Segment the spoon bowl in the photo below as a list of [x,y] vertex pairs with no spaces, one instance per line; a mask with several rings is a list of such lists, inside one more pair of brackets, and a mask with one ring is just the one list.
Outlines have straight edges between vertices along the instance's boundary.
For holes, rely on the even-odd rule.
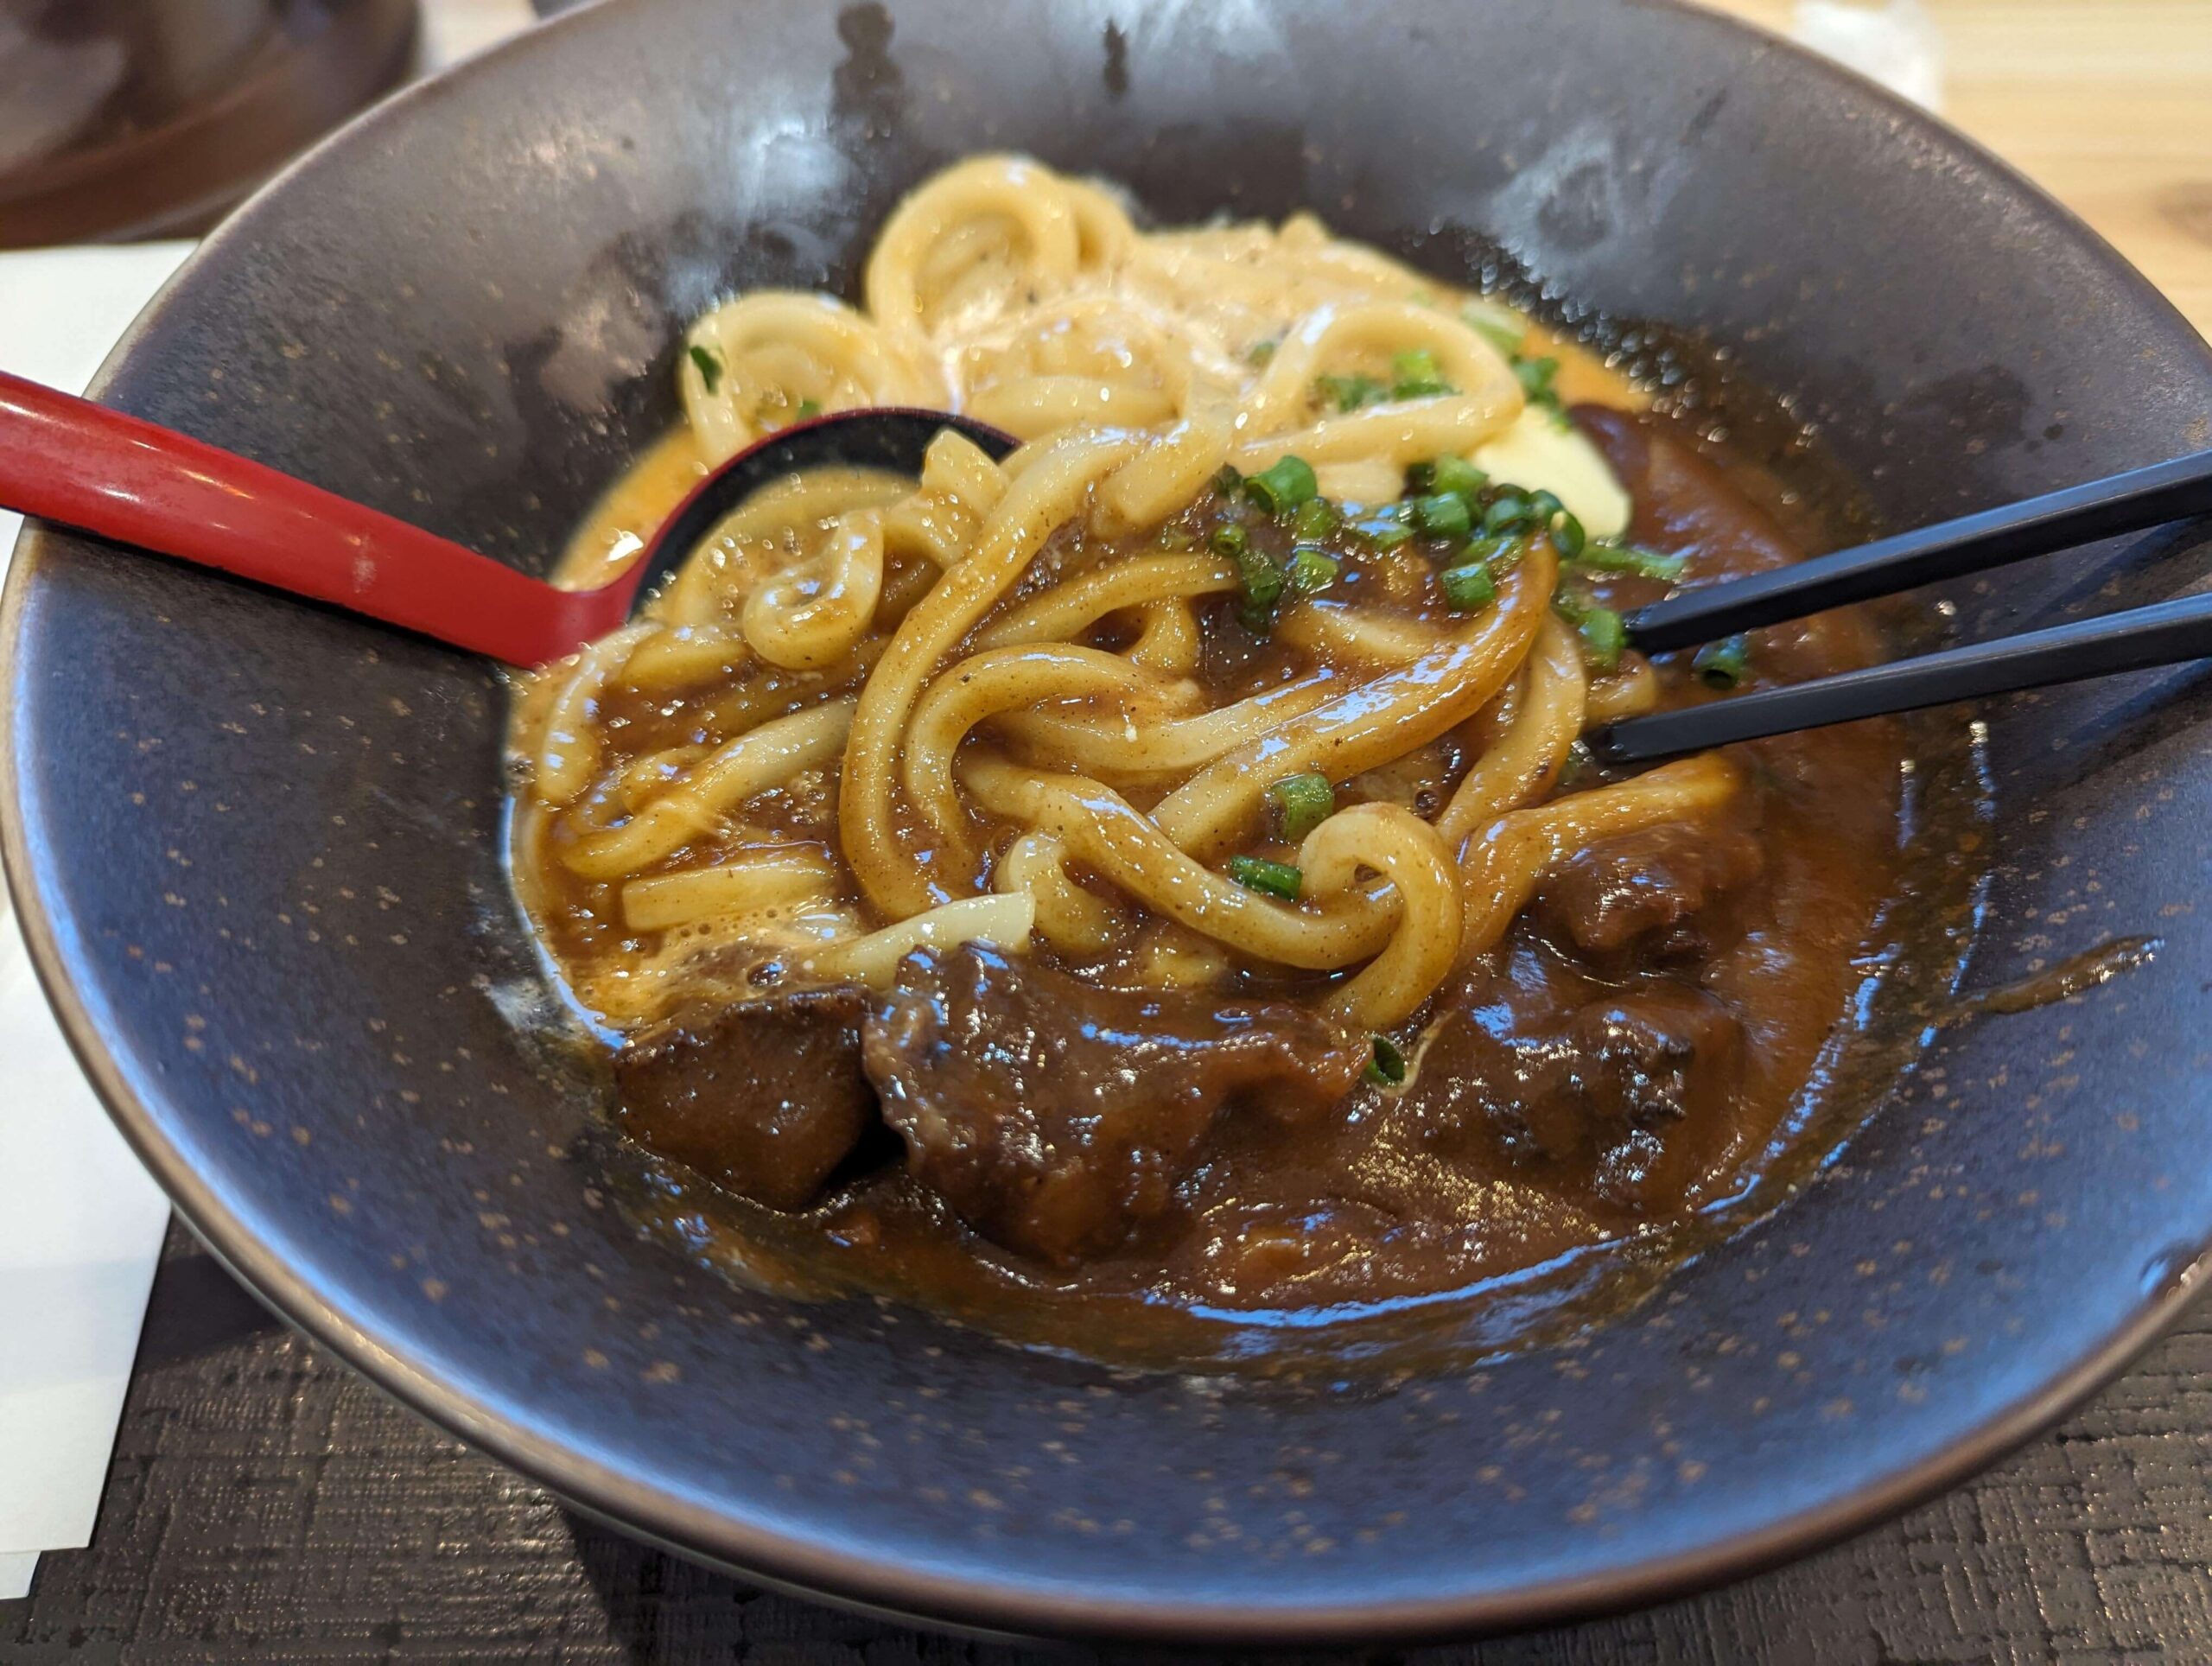
[[178,558],[345,608],[524,669],[556,660],[623,625],[638,602],[753,492],[793,471],[837,464],[918,473],[929,444],[945,429],[961,432],[996,460],[1014,449],[1014,438],[988,425],[948,413],[899,407],[836,412],[776,431],[733,455],[707,475],[651,540],[642,557],[613,580],[593,589],[564,589],[229,450],[0,372],[0,506],[140,549]]

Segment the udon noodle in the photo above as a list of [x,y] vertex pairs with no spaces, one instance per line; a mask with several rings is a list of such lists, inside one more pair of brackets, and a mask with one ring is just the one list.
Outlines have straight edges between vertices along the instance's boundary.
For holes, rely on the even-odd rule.
[[[1494,945],[1554,862],[1590,840],[1707,815],[1739,790],[1737,766],[1711,755],[1552,798],[1585,724],[1649,705],[1652,679],[1572,581],[1623,530],[1630,506],[1596,449],[1560,416],[1560,393],[1634,408],[1633,388],[1508,309],[1332,235],[1313,218],[1142,232],[1112,193],[1015,158],[981,158],[949,169],[899,207],[867,263],[863,306],[786,291],[742,295],[692,324],[678,367],[687,425],[639,475],[634,515],[765,433],[819,413],[875,404],[947,408],[1001,427],[1022,442],[1002,463],[948,431],[916,480],[832,469],[788,480],[747,501],[627,626],[534,678],[519,701],[518,873],[578,999],[615,1030],[636,1029],[718,978],[741,991],[764,975],[882,987],[917,945],[972,942],[1048,952],[1122,987],[1301,977],[1330,1017],[1358,1033],[1404,1027],[1459,966]],[[617,505],[563,576],[592,584],[636,553]]]
[[620,1159],[646,1164],[637,1209],[748,1276],[905,1294],[1056,1346],[1165,1361],[1221,1357],[1217,1326],[1436,1312],[1435,1297],[1526,1281],[1609,1243],[1640,1247],[1740,1198],[1792,1140],[1864,994],[1855,961],[1897,879],[1900,735],[1881,723],[1780,738],[1624,775],[1592,760],[1585,730],[1639,711],[1868,663],[1873,641],[1849,609],[1650,662],[1628,647],[1623,613],[1669,590],[1790,561],[1821,529],[1600,359],[1512,309],[1332,235],[1313,219],[1141,230],[1114,192],[1012,157],[982,157],[925,181],[882,228],[858,297],[744,293],[692,322],[675,358],[685,420],[629,468],[575,537],[561,581],[596,585],[620,571],[705,470],[779,429],[853,407],[938,407],[999,427],[1017,442],[1003,456],[944,430],[914,475],[819,468],[760,490],[710,532],[623,628],[522,683],[513,726],[516,887],[556,970],[605,1043]]

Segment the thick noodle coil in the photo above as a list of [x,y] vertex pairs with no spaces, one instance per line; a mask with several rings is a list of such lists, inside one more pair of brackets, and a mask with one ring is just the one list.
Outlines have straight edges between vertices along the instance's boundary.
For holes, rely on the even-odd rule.
[[[693,325],[677,372],[692,436],[709,462],[811,412],[888,403],[946,405],[980,415],[1026,442],[1001,463],[948,433],[912,481],[854,470],[822,470],[763,490],[724,523],[632,624],[535,679],[519,703],[518,867],[536,909],[571,899],[571,934],[556,941],[609,1022],[637,1025],[683,992],[689,965],[728,980],[733,954],[803,980],[887,985],[913,950],[976,941],[1051,951],[1122,982],[1190,983],[1256,970],[1307,982],[1313,1004],[1348,1028],[1382,1031],[1411,1021],[1459,964],[1492,947],[1552,868],[1591,841],[1707,815],[1737,789],[1732,764],[1697,758],[1630,780],[1553,797],[1585,722],[1648,707],[1657,687],[1639,659],[1593,682],[1578,628],[1552,607],[1569,545],[1541,536],[1447,605],[1435,560],[1372,532],[1409,466],[1476,457],[1523,419],[1523,378],[1497,346],[1499,308],[1457,300],[1386,256],[1334,239],[1313,219],[1141,232],[1113,194],[1014,157],[981,157],[928,181],[892,215],[865,270],[865,310],[817,296],[768,292],[736,298]],[[1312,508],[1240,496],[1239,480],[1280,469]],[[1258,597],[1254,562],[1314,581]],[[1293,825],[1281,818],[1285,783],[1322,808]]]

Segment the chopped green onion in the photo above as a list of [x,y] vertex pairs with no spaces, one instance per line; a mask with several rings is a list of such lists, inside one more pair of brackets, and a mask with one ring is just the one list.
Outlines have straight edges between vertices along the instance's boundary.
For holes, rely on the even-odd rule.
[[1619,614],[1573,591],[1561,590],[1553,597],[1554,608],[1575,626],[1581,641],[1584,659],[1593,669],[1608,672],[1617,668],[1626,645],[1626,629]]
[[1530,501],[1516,493],[1509,491],[1495,498],[1484,510],[1481,523],[1484,531],[1492,534],[1511,531],[1530,524],[1534,518]]
[[1466,301],[1460,308],[1460,320],[1503,355],[1515,355],[1527,336],[1527,325],[1518,314],[1504,304],[1483,297]]
[[1529,494],[1529,513],[1538,525],[1548,528],[1554,518],[1564,512],[1564,505],[1557,495],[1547,489],[1541,488]]
[[1389,394],[1389,389],[1375,378],[1362,374],[1348,376],[1323,375],[1316,378],[1316,390],[1322,399],[1333,404],[1339,412],[1348,412],[1385,399]]
[[1195,533],[1188,527],[1179,524],[1163,527],[1158,536],[1159,545],[1164,550],[1171,551],[1185,551],[1194,549],[1197,544]]
[[1318,544],[1302,544],[1294,547],[1285,569],[1288,588],[1294,595],[1304,596],[1326,588],[1340,577],[1341,563],[1336,556]]
[[1391,398],[1402,399],[1428,397],[1458,391],[1444,378],[1433,352],[1423,347],[1398,353],[1393,356]]
[[1269,513],[1282,513],[1318,495],[1318,484],[1313,470],[1306,461],[1294,455],[1285,455],[1269,468],[1245,478],[1245,494],[1258,506]]
[[1454,613],[1474,613],[1491,604],[1496,597],[1496,582],[1487,564],[1477,560],[1444,570],[1440,580],[1447,607]]
[[1559,359],[1548,356],[1531,358],[1515,353],[1510,360],[1527,401],[1558,412],[1561,406],[1561,402],[1553,385],[1559,368]]
[[1471,500],[1488,483],[1487,474],[1471,462],[1462,457],[1446,455],[1437,458],[1430,466],[1432,484],[1427,489],[1433,492],[1455,493]]
[[1475,537],[1462,548],[1459,557],[1460,564],[1479,563],[1488,568],[1494,579],[1511,571],[1526,554],[1527,544],[1525,537],[1516,534],[1487,534]]
[[1278,342],[1272,339],[1259,340],[1248,349],[1245,358],[1248,364],[1255,368],[1263,367],[1270,362],[1277,349]]
[[1693,658],[1694,671],[1707,687],[1723,691],[1731,690],[1741,685],[1749,672],[1749,645],[1747,637],[1740,633],[1700,647]]
[[1423,535],[1441,538],[1465,539],[1472,530],[1472,520],[1466,500],[1455,493],[1440,493],[1413,499],[1412,511],[1414,524]]
[[1555,787],[1561,791],[1576,789],[1590,778],[1599,773],[1594,758],[1583,741],[1578,740],[1570,745],[1555,781]]
[[1611,608],[1599,607],[1592,608],[1576,627],[1582,640],[1586,658],[1598,670],[1609,672],[1618,669],[1626,645],[1625,626],[1620,614]]
[[1272,626],[1274,613],[1286,586],[1281,569],[1255,552],[1241,566],[1245,596],[1238,609],[1239,621],[1254,635],[1267,636]]
[[1296,866],[1259,857],[1241,855],[1230,856],[1226,864],[1227,876],[1245,888],[1285,900],[1297,900],[1302,887],[1302,873]]
[[713,396],[716,393],[723,371],[722,362],[718,353],[705,347],[692,345],[688,350],[690,359],[697,370],[708,395]]
[[1292,515],[1291,528],[1294,538],[1302,541],[1312,541],[1324,538],[1338,525],[1340,518],[1337,507],[1325,499],[1315,496],[1299,505]]
[[1285,580],[1281,570],[1264,554],[1252,549],[1243,527],[1234,525],[1217,526],[1209,541],[1212,552],[1236,563],[1244,595],[1237,614],[1241,622],[1255,634],[1266,634],[1271,622],[1272,614],[1284,590]]
[[1681,578],[1687,559],[1680,555],[1669,555],[1613,540],[1592,540],[1573,556],[1576,564],[1591,572],[1629,575],[1669,582]]
[[1287,843],[1296,844],[1335,811],[1333,787],[1326,776],[1313,771],[1277,780],[1266,790],[1272,808],[1274,836]]
[[1404,1084],[1408,1071],[1408,1063],[1401,1049],[1387,1036],[1377,1034],[1372,1038],[1371,1058],[1363,1073],[1367,1080],[1378,1085],[1396,1086]]
[[1407,518],[1408,506],[1402,504],[1390,504],[1371,511],[1351,522],[1351,530],[1364,543],[1377,550],[1391,549],[1409,541],[1413,532]]
[[804,422],[822,415],[822,407],[817,401],[809,399],[802,401],[797,408],[794,420]]
[[1549,530],[1549,539],[1556,551],[1564,558],[1573,559],[1584,554],[1586,544],[1586,535],[1581,522],[1572,513],[1562,510],[1554,519]]

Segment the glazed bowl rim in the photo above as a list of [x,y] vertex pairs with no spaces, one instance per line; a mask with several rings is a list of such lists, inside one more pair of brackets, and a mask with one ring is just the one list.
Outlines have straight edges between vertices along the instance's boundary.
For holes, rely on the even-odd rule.
[[[34,970],[74,1054],[117,1126],[201,1241],[260,1300],[406,1405],[590,1514],[660,1546],[777,1588],[894,1617],[964,1629],[1198,1644],[1318,1644],[1459,1637],[1570,1620],[1681,1594],[1768,1567],[1875,1524],[1980,1470],[2056,1421],[2117,1375],[2184,1311],[2212,1249],[2175,1271],[2068,1368],[1998,1409],[1963,1437],[1827,1502],[1687,1551],[1499,1593],[1332,1605],[1167,1602],[1101,1596],[1072,1581],[966,1577],[841,1549],[830,1536],[783,1532],[637,1478],[533,1427],[525,1409],[500,1406],[451,1385],[429,1363],[296,1274],[197,1172],[118,1065],[66,972],[62,941],[73,925],[49,916],[32,881],[22,774],[11,727],[0,730],[0,852]],[[1823,58],[1740,21],[1675,0],[1616,0],[1675,14],[1681,25],[1728,37],[1723,55],[1773,52],[1965,162],[2085,248],[2139,304],[2187,325],[2170,302],[2074,213],[1948,124]],[[106,389],[202,262],[221,258],[327,153],[358,143],[464,84],[485,60],[544,50],[605,12],[651,4],[653,0],[601,0],[499,42],[363,112],[296,159],[205,239],[132,323],[93,380],[94,396]],[[0,641],[12,645],[51,535],[27,524],[0,609]]]

